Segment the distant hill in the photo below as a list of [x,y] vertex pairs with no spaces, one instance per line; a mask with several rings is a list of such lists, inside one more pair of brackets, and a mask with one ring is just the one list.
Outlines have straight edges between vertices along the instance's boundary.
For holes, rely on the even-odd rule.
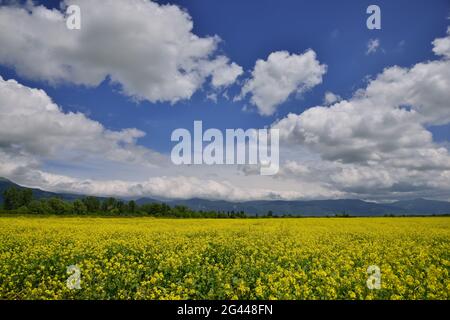
[[450,210],[450,203],[448,202],[423,199],[419,198],[419,199],[408,200],[404,201],[398,201],[391,204],[391,206],[404,209],[407,212],[411,212],[424,213],[431,212],[435,214],[449,214]]
[[[190,199],[186,200],[168,200],[164,201],[147,198],[136,199],[136,204],[141,205],[151,203],[166,203],[171,206],[179,205],[183,205],[197,211],[221,211],[225,212],[232,211],[238,212],[243,210],[246,214],[253,215],[265,215],[270,211],[275,215],[326,216],[340,215],[359,216],[409,215],[435,215],[450,214],[450,202],[422,199],[404,200],[391,203],[376,203],[353,199],[327,200],[295,201],[271,200],[267,200],[239,202],[233,202],[221,200]],[[70,201],[83,197],[82,195],[49,192],[33,188],[33,194],[37,199],[55,197]],[[12,187],[24,188],[4,178],[0,178],[0,203],[3,202],[2,194],[5,189]]]
[[[27,188],[33,190],[33,194],[34,198],[39,199],[56,197],[64,200],[71,201],[84,197],[84,195],[71,194],[63,193],[58,193],[50,192],[35,188]],[[26,188],[24,187],[14,183],[7,179],[3,178],[0,177],[0,203],[3,203],[3,192],[7,189],[12,187],[21,188]]]
[[[356,216],[373,216],[396,215],[417,215],[450,214],[450,202],[439,201],[420,199],[405,201],[399,201],[387,204],[368,202],[360,200],[351,199],[329,200],[294,201],[272,200],[267,200],[240,202],[231,202],[220,200],[191,199],[187,200],[178,200],[166,201],[166,203],[172,206],[177,205],[184,205],[194,210],[213,211],[233,211],[237,212],[242,211],[251,215],[265,215],[270,211],[275,215],[284,215],[289,214],[293,215],[310,216],[345,215]],[[161,202],[153,199],[144,198],[137,200],[138,204]]]

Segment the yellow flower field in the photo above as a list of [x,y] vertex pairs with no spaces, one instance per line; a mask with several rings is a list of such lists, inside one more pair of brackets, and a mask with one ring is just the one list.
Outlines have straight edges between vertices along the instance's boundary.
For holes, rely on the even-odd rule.
[[[142,218],[38,217],[0,217],[0,299],[448,299],[450,295],[450,218],[441,217],[419,218],[312,218],[290,219],[185,220]],[[381,288],[370,290],[366,283],[369,276],[366,269],[372,265],[379,266],[381,273]],[[68,286],[68,278],[75,274],[67,272],[67,266],[75,265],[80,270],[79,289]]]

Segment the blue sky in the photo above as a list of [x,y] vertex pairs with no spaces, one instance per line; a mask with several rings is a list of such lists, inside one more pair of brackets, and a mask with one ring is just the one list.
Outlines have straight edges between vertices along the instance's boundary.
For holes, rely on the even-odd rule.
[[[411,68],[417,63],[440,59],[433,52],[433,39],[445,37],[450,15],[450,4],[447,0],[425,1],[293,1],[271,1],[267,0],[249,1],[196,1],[158,1],[159,4],[172,4],[184,9],[193,21],[192,33],[202,38],[217,35],[221,40],[215,54],[222,54],[243,68],[244,72],[232,85],[217,91],[207,81],[189,98],[174,103],[170,101],[156,102],[145,100],[137,102],[129,96],[121,93],[120,85],[111,85],[107,78],[98,86],[88,87],[71,83],[47,81],[16,72],[16,66],[6,63],[0,63],[0,75],[5,79],[14,79],[27,87],[42,89],[65,112],[81,112],[90,119],[100,122],[107,130],[118,131],[127,128],[135,128],[146,133],[145,137],[139,138],[137,144],[165,155],[169,154],[174,144],[170,140],[171,132],[177,128],[192,128],[194,120],[202,120],[205,127],[217,128],[223,130],[227,128],[262,128],[286,117],[290,113],[301,115],[307,108],[323,105],[324,94],[331,91],[344,99],[351,99],[356,90],[366,88],[369,79],[383,72],[385,68],[396,66]],[[301,56],[308,49],[314,50],[318,61],[328,67],[320,83],[300,95],[292,94],[278,106],[272,115],[260,115],[256,106],[252,105],[248,96],[240,101],[233,101],[249,78],[257,60],[266,60],[272,52],[284,51]],[[82,166],[74,169],[75,164],[51,159],[41,160],[41,168],[60,174],[80,174]],[[450,140],[450,124],[434,122],[423,124],[433,135],[434,143],[444,144]],[[366,9],[371,3],[381,7],[382,30],[367,30],[366,25]],[[379,45],[375,53],[367,54],[367,44],[372,39],[378,39]],[[59,1],[35,1],[36,5],[41,4],[48,8],[59,8]],[[217,103],[206,97],[214,91],[218,95]],[[439,190],[439,197],[447,197],[447,191]],[[105,179],[109,172],[99,175]],[[81,174],[82,178],[90,177],[86,174]],[[144,62],[151,65],[153,61],[149,60]],[[356,196],[349,193],[341,196]],[[222,96],[225,91],[229,98]],[[43,32],[42,37],[48,36]]]

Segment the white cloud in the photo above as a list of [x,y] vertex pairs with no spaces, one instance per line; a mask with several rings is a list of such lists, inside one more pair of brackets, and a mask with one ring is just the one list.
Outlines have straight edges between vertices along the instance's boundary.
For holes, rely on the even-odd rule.
[[206,99],[215,102],[213,103],[217,103],[218,98],[216,93],[210,93],[206,95]]
[[142,137],[146,134],[134,128],[125,129],[120,131],[112,131],[105,128],[98,122],[92,120],[80,113],[64,113],[51,99],[44,91],[23,86],[14,80],[5,80],[0,76],[0,149],[11,154],[27,155],[34,159],[53,159],[57,158],[69,160],[99,156],[117,162],[137,163],[152,166],[160,160],[161,156],[150,150],[136,145],[136,140]]
[[[300,114],[291,114],[276,123],[282,138],[282,162],[279,175],[273,178],[252,176],[252,168],[242,168],[245,174],[233,172],[236,168],[223,169],[215,167],[207,170],[203,167],[155,168],[151,176],[148,170],[136,173],[135,165],[150,167],[166,163],[168,159],[148,149],[137,145],[137,140],[145,133],[133,128],[113,132],[82,114],[63,112],[44,91],[23,86],[13,80],[6,81],[0,78],[0,175],[26,185],[50,190],[100,195],[222,199],[239,201],[261,199],[348,198],[354,197],[378,200],[423,196],[448,199],[450,192],[450,158],[448,147],[435,143],[427,126],[450,123],[450,61],[445,53],[445,44],[449,36],[433,41],[434,52],[442,57],[438,60],[419,63],[410,68],[391,67],[386,69],[348,100],[342,100],[332,96],[329,107],[319,106],[311,108]],[[89,157],[95,157],[102,165],[112,161],[131,165],[127,168],[135,177],[129,177],[127,170],[119,170],[113,178],[107,171],[102,178],[96,178],[55,172],[46,166],[46,162],[73,163],[81,167]],[[252,104],[254,96],[263,97],[266,92],[255,83],[266,76],[275,91],[280,90],[279,82],[292,85],[294,75],[281,72],[287,60],[297,56],[284,53],[284,58],[262,61],[261,73],[253,71],[253,77],[246,84],[252,83]],[[218,58],[200,65],[199,74],[207,74],[215,82],[212,64],[229,65],[227,58]],[[273,96],[284,101],[292,93],[304,92],[295,86],[295,91]],[[261,107],[257,105],[259,110],[269,111],[277,105]],[[225,78],[210,85],[219,87],[226,82]],[[295,155],[303,148],[308,150],[308,154]],[[306,58],[310,62],[315,62],[324,71],[315,58]],[[323,72],[316,80],[320,83]]]
[[[27,187],[38,187],[49,191],[101,196],[170,198],[185,199],[195,198],[214,199],[220,199],[232,201],[244,201],[265,199],[284,200],[290,200],[302,198],[328,198],[342,195],[337,191],[331,191],[314,184],[307,184],[303,187],[296,186],[295,191],[291,186],[287,188],[273,188],[273,182],[266,177],[261,178],[266,180],[264,184],[260,182],[255,186],[249,185],[248,180],[243,184],[236,181],[232,182],[228,178],[213,175],[209,178],[198,175],[162,175],[136,180],[114,179],[86,179],[51,173],[42,169],[39,163],[33,163],[29,157],[23,157],[6,153],[0,149],[0,176],[8,178]],[[190,171],[187,168],[184,172]]]
[[235,167],[206,167],[202,166],[178,167],[170,164],[170,158],[138,145],[137,140],[145,134],[141,131],[133,128],[117,131],[108,130],[100,123],[92,120],[80,113],[65,112],[42,90],[30,88],[19,83],[15,80],[5,80],[0,77],[0,177],[5,177],[28,187],[36,187],[51,191],[97,195],[101,196],[187,198],[200,197],[210,199],[222,199],[238,201],[261,199],[288,199],[330,197],[337,196],[338,192],[327,189],[314,183],[293,187],[284,183],[277,185],[268,177],[247,177],[243,181]]
[[63,82],[89,86],[96,86],[106,79],[119,84],[123,93],[137,100],[176,102],[183,99],[189,99],[211,76],[213,88],[231,85],[242,72],[240,67],[223,56],[217,56],[216,53],[220,40],[217,36],[200,37],[192,33],[193,22],[188,13],[174,5],[161,5],[145,0],[100,0],[96,1],[84,0],[66,0],[62,5],[78,4],[81,9],[81,30],[67,30],[65,22],[65,17],[63,11],[28,4],[26,7],[10,6],[0,6],[0,63],[12,66],[22,76],[56,84]]
[[433,43],[433,50],[435,54],[443,56],[447,58],[450,58],[450,27],[448,27],[447,30],[447,36],[443,38],[439,38],[434,40]]
[[270,54],[267,60],[257,60],[250,79],[245,84],[239,97],[242,98],[249,94],[251,95],[251,103],[257,107],[260,115],[272,115],[276,110],[277,106],[286,101],[291,94],[301,94],[309,90],[322,82],[322,77],[326,72],[327,67],[319,62],[316,58],[316,54],[313,50],[309,50],[302,54],[290,54],[285,51],[274,52]]
[[450,98],[450,62],[447,60],[442,60],[423,63],[419,63],[409,69],[407,68],[393,67],[385,69],[376,79],[370,82],[364,93],[364,98],[369,101],[377,108],[410,107],[418,121],[423,124],[433,124],[438,125],[450,122],[450,109],[447,104]]
[[324,98],[323,102],[325,105],[329,105],[342,100],[342,98],[340,96],[333,93],[329,91],[327,91],[324,96]]
[[226,181],[219,181],[212,179],[202,179],[197,177],[181,176],[167,176],[153,177],[141,182],[134,182],[119,180],[83,180],[49,174],[40,171],[35,177],[35,183],[40,184],[45,184],[49,190],[75,192],[81,194],[88,194],[102,196],[137,197],[151,197],[177,199],[201,198],[206,199],[224,199],[234,201],[261,199],[279,199],[303,196],[298,192],[278,192],[262,188],[246,190],[238,187]]
[[[110,196],[186,198],[198,197],[210,199],[223,199],[236,201],[262,199],[291,199],[334,195],[321,187],[310,186],[292,191],[291,187],[272,188],[273,184],[268,178],[263,182],[239,181],[235,168],[218,169],[220,168],[177,167],[170,165],[170,161],[167,157],[136,144],[138,139],[145,133],[133,128],[116,131],[107,130],[101,123],[92,120],[80,113],[64,112],[43,90],[35,89],[22,85],[14,80],[5,80],[0,76],[0,177],[5,177],[23,185],[53,191]],[[68,167],[74,167],[75,173],[71,176],[66,174]],[[94,172],[83,172],[83,168],[93,166]],[[61,172],[51,172],[60,167],[65,167]],[[209,169],[214,175],[209,174]],[[219,176],[220,171],[224,172]]]
[[366,55],[373,54],[371,53],[376,53],[379,47],[380,43],[379,39],[370,39],[368,43],[367,44],[367,48]]
[[[432,124],[437,125],[450,123],[450,61],[445,59],[415,64],[412,68],[391,67],[386,69],[374,79],[370,81],[365,89],[358,90],[351,99],[337,102],[328,107],[319,106],[311,108],[300,114],[290,114],[273,125],[280,130],[281,140],[290,145],[301,145],[318,154],[321,158],[310,163],[300,171],[291,169],[299,167],[291,164],[282,169],[281,176],[305,178],[305,173],[344,192],[366,193],[367,197],[376,197],[378,191],[386,197],[396,197],[403,193],[410,195],[427,193],[436,194],[450,192],[450,155],[448,149],[435,143],[431,133],[426,126]],[[443,40],[435,42],[434,52],[441,53]],[[300,161],[299,165],[306,166]]]
[[205,65],[205,74],[211,74],[212,78],[211,82],[214,87],[218,88],[222,87],[226,87],[234,83],[239,76],[243,73],[243,69],[238,65],[234,62],[230,64],[229,59],[223,56],[219,56],[214,60],[206,64]]
[[425,197],[449,199],[450,187],[449,180],[450,174],[450,170],[417,170],[401,167],[397,168],[382,164],[375,164],[367,165],[351,163],[344,163],[323,160],[321,161],[291,161],[282,166],[278,177],[287,180],[293,180],[301,185],[307,183],[315,182],[331,190],[335,190],[341,192],[341,197],[374,200],[392,200],[409,198]]

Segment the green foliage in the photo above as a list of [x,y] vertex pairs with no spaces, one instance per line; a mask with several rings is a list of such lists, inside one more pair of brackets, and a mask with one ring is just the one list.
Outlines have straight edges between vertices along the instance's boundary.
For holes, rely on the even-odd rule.
[[63,200],[56,198],[51,198],[47,200],[47,202],[49,209],[50,209],[49,214],[61,215],[73,213],[73,207],[71,203],[63,201]]
[[76,199],[73,203],[73,210],[74,214],[80,215],[84,215],[88,213],[88,211],[87,207],[83,201]]
[[134,200],[132,200],[128,202],[128,208],[130,213],[135,213],[137,208],[137,206]]
[[140,206],[133,200],[126,202],[112,197],[102,200],[93,196],[88,196],[71,202],[59,198],[39,199],[33,199],[32,189],[25,189],[10,188],[4,192],[4,208],[7,212],[20,214],[53,215],[102,215],[121,216],[125,215],[163,217],[172,218],[247,218],[246,214],[242,211],[238,212],[195,211],[185,206],[174,206],[173,208],[166,204],[162,203],[151,203]]
[[87,209],[87,211],[91,213],[95,213],[100,211],[100,202],[98,198],[90,196],[83,198],[82,201],[85,205]]
[[47,201],[43,200],[34,200],[28,205],[29,213],[36,214],[43,214],[41,215],[48,214],[50,210],[50,209],[47,203]]
[[32,200],[33,196],[31,189],[22,188],[20,189],[13,187],[8,189],[3,192],[4,203],[3,205],[5,210],[15,210],[20,208],[24,206],[28,206]]

